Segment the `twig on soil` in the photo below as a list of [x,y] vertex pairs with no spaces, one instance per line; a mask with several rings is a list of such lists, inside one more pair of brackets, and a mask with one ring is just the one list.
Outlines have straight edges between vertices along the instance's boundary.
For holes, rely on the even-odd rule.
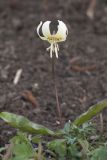
[[91,1],[87,10],[86,15],[91,19],[95,18],[94,17],[94,15],[96,4],[96,0],[91,0]]
[[22,73],[22,69],[18,69],[15,76],[13,81],[14,85],[18,84],[20,78]]
[[12,149],[14,145],[13,144],[12,142],[11,144],[9,144],[5,155],[3,156],[3,160],[7,160],[11,159],[12,153]]
[[103,133],[104,129],[103,116],[101,112],[100,115],[100,126],[101,124],[100,128],[100,132]]
[[42,160],[43,159],[42,152],[43,148],[42,147],[41,142],[39,142],[38,151],[38,155],[37,160]]
[[4,155],[0,154],[0,158],[3,158],[3,156]]
[[82,66],[84,67],[77,65],[73,65],[70,67],[68,67],[74,70],[79,72],[92,71],[96,69],[96,66],[95,65],[89,66]]
[[35,107],[37,107],[35,108],[39,107],[39,105],[36,99],[36,97],[34,97],[34,96],[31,92],[31,91],[26,90],[21,93],[21,97],[25,100],[29,102]]
[[86,66],[81,66],[77,64],[74,63],[77,62],[79,60],[80,60],[81,57],[77,56],[78,57],[74,57],[69,61],[69,65],[66,69],[67,71],[72,69],[73,70],[77,72],[83,72],[92,71],[96,69],[96,65],[92,64],[94,65]]
[[60,123],[61,127],[63,125],[62,118],[61,107],[60,109],[59,99],[57,87],[56,77],[55,70],[55,58],[53,55],[52,60],[52,72],[54,85],[55,94],[56,100],[57,105],[56,105],[59,118]]
[[69,63],[72,64],[79,60],[80,60],[81,57],[79,56],[75,56],[77,57],[73,57],[72,60],[71,58]]

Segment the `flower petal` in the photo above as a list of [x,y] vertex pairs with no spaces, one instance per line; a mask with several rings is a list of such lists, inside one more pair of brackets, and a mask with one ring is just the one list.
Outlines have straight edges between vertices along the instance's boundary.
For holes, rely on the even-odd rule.
[[59,25],[58,26],[58,30],[55,36],[61,36],[62,40],[60,41],[65,41],[68,34],[68,30],[67,27],[64,22],[63,22],[59,20],[58,19]]
[[50,25],[51,21],[48,21],[44,22],[44,23],[42,27],[42,32],[45,38],[49,38],[47,37],[51,36],[49,25]]
[[41,21],[37,28],[37,33],[39,37],[43,40],[48,40],[44,37],[43,32],[42,34],[43,36],[41,36],[40,30],[43,31],[41,30],[42,28],[43,22]]

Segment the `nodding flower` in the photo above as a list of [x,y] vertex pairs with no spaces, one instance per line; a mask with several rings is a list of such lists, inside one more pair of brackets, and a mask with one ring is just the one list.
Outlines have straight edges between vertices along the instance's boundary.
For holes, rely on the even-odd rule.
[[46,51],[50,51],[50,57],[52,58],[54,52],[56,56],[56,58],[58,58],[58,54],[59,48],[58,43],[66,40],[68,34],[68,30],[66,24],[62,21],[58,20],[56,21],[47,21],[43,23],[42,20],[40,23],[37,28],[37,33],[39,37],[43,40],[48,41],[50,43],[50,47],[46,49],[48,50]]

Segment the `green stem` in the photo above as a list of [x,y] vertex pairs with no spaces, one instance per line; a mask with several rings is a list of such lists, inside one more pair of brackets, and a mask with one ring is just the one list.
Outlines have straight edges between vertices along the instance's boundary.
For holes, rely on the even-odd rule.
[[55,94],[56,100],[56,104],[58,105],[56,105],[59,119],[61,127],[63,124],[62,119],[62,115],[60,106],[58,92],[56,79],[55,68],[55,57],[53,54],[52,59],[52,73],[54,85]]

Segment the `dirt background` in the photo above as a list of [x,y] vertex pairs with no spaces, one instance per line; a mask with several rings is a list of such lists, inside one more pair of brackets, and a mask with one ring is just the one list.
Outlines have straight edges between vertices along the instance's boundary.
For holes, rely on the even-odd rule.
[[[58,88],[60,103],[62,109],[63,121],[73,120],[92,105],[107,97],[107,1],[97,0],[94,19],[90,20],[86,15],[86,12],[89,5],[89,1],[77,0],[53,0],[7,0],[0,0],[0,111],[7,111],[23,115],[37,123],[42,124],[52,129],[57,128],[56,120],[58,120],[56,109],[56,105],[51,68],[51,60],[46,50],[49,44],[39,39],[36,32],[36,28],[40,21],[60,19],[64,21],[68,27],[69,31],[68,37],[66,42],[60,44],[60,49],[59,58],[56,62],[56,71]],[[1,120],[0,121],[0,146],[6,143],[15,131]],[[22,96],[25,90],[31,91],[36,101],[36,105],[32,105],[29,100],[25,100]],[[13,83],[15,75],[19,68],[23,70],[18,84],[14,85]],[[105,121],[106,119],[106,111],[105,113]]]

